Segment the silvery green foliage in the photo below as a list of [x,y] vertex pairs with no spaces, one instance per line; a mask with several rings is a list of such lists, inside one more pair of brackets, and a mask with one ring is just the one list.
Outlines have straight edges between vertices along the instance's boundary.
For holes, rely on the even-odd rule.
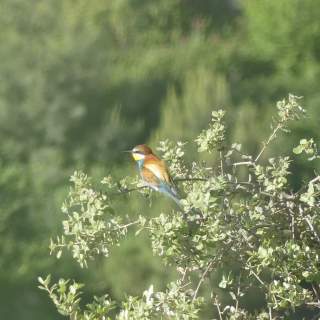
[[[155,292],[152,285],[144,292],[140,298],[130,296],[123,302],[119,312],[113,318],[117,320],[130,320],[167,319],[173,318],[176,319],[198,319],[199,307],[204,299],[200,298],[193,299],[191,294],[187,291],[178,283],[170,283],[165,292]],[[47,276],[47,279],[37,278],[40,284],[39,288],[46,291],[56,306],[59,313],[66,316],[70,316],[71,319],[84,320],[110,320],[109,312],[115,308],[115,303],[111,301],[107,294],[101,297],[94,297],[93,302],[86,305],[84,310],[81,309],[80,304],[82,292],[80,290],[84,285],[74,282],[72,283],[68,280],[61,279],[56,283],[51,286],[51,276]]]
[[160,319],[180,319],[184,320],[191,319],[198,319],[199,309],[203,299],[201,298],[192,299],[192,295],[176,283],[170,283],[167,290],[164,292],[154,292],[152,284],[143,294],[142,298],[137,298],[129,297],[126,302],[123,302],[122,309],[116,319],[121,320],[137,320]]
[[[55,241],[51,240],[50,248],[52,253],[55,252],[59,259],[63,248],[71,249],[73,257],[79,262],[81,266],[87,266],[87,260],[92,259],[98,255],[109,256],[109,246],[118,245],[121,238],[125,236],[127,231],[127,225],[121,223],[121,218],[114,214],[112,207],[110,205],[108,195],[95,190],[92,186],[88,177],[83,172],[74,172],[70,180],[73,185],[71,188],[67,199],[62,206],[62,212],[65,216],[65,220],[63,220],[64,235],[60,237]],[[106,178],[101,182],[112,187],[113,183],[109,178]]]
[[277,121],[283,125],[287,125],[289,120],[297,120],[301,118],[301,117],[305,112],[305,111],[299,103],[300,97],[295,96],[291,94],[289,94],[288,99],[284,99],[280,101],[277,102],[277,107],[278,111],[277,113],[278,117]]
[[311,161],[315,160],[320,158],[320,154],[319,154],[317,146],[313,139],[312,138],[310,139],[301,139],[299,145],[293,149],[293,152],[296,154],[300,154],[303,152],[308,156],[308,160]]
[[168,140],[164,140],[166,141],[160,141],[159,145],[160,146],[156,149],[161,152],[162,156],[162,159],[166,161],[168,165],[169,169],[170,172],[174,172],[176,178],[181,177],[185,177],[185,173],[186,173],[188,169],[183,157],[185,153],[183,148],[186,143],[181,142],[179,141],[175,144]]
[[195,141],[197,142],[198,146],[198,151],[201,152],[207,151],[210,153],[216,149],[220,150],[225,139],[225,126],[223,120],[225,114],[224,110],[212,111],[212,119],[208,129],[203,131],[198,137]]
[[65,316],[69,316],[71,319],[84,320],[108,320],[112,319],[108,316],[109,312],[115,308],[115,304],[109,298],[107,294],[101,297],[94,297],[93,302],[87,304],[84,310],[81,309],[80,304],[82,292],[79,290],[84,286],[73,281],[72,283],[68,280],[61,279],[55,284],[51,285],[51,276],[49,275],[44,279],[40,277],[38,279],[40,289],[46,291],[53,302],[56,306],[59,313]]
[[[320,308],[320,270],[319,266],[320,244],[320,175],[304,183],[298,192],[292,192],[289,182],[290,166],[294,159],[290,155],[276,156],[262,161],[265,150],[281,132],[288,132],[289,121],[298,120],[304,112],[297,97],[291,95],[277,104],[277,115],[274,120],[271,134],[262,144],[260,152],[256,155],[249,155],[243,152],[240,144],[234,142],[229,148],[225,142],[225,127],[223,123],[224,111],[214,112],[209,128],[201,133],[196,140],[200,152],[217,152],[219,158],[219,167],[211,168],[203,162],[194,162],[189,165],[184,161],[184,143],[175,144],[168,141],[161,142],[159,149],[170,166],[171,172],[185,197],[181,201],[182,209],[160,214],[156,217],[148,219],[141,217],[136,221],[123,221],[113,212],[110,200],[113,192],[129,192],[141,187],[136,180],[125,179],[117,183],[110,176],[103,179],[106,192],[98,192],[90,184],[84,173],[77,173],[72,177],[73,186],[63,208],[66,219],[63,223],[65,232],[51,248],[59,253],[65,247],[71,250],[74,256],[80,263],[85,264],[88,258],[93,258],[98,254],[108,255],[110,246],[121,244],[121,239],[126,236],[127,227],[137,227],[137,233],[143,231],[149,234],[153,252],[161,257],[166,265],[176,266],[178,281],[168,286],[167,292],[154,292],[152,286],[140,297],[130,297],[121,305],[115,319],[200,319],[199,312],[201,304],[211,304],[216,310],[218,319],[285,319],[299,310],[306,309],[315,312]],[[63,281],[50,287],[46,280],[40,279],[41,287],[47,291],[60,312],[74,319],[108,319],[110,309],[113,304],[106,296],[95,300],[89,309],[84,310],[79,307],[78,285]],[[257,289],[265,296],[265,307],[259,312],[249,312],[241,303],[253,287]],[[207,279],[217,270],[230,270],[230,265],[237,266],[237,270],[223,274],[217,285],[231,298],[231,303],[223,303]],[[318,156],[315,141],[303,139],[293,151],[297,154],[304,152],[315,160]],[[212,291],[210,299],[205,300],[202,294],[203,286]],[[96,310],[104,310],[103,316],[95,318]]]

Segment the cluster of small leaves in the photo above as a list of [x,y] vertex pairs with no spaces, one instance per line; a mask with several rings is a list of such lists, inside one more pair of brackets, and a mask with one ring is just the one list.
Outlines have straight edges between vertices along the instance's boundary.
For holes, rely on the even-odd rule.
[[290,131],[288,127],[289,123],[294,120],[299,120],[305,113],[305,111],[299,103],[300,97],[295,96],[291,94],[289,94],[288,98],[277,102],[277,116],[271,125],[272,133],[267,140],[263,142],[263,147],[260,152],[255,159],[255,163],[258,161],[268,145],[276,138],[279,131],[286,132],[284,133],[289,133]]
[[[143,320],[164,318],[186,319],[198,319],[199,308],[204,299],[200,298],[193,299],[191,294],[176,283],[170,283],[166,292],[154,292],[152,284],[143,294],[141,298],[129,296],[123,303],[118,314],[112,317],[117,320]],[[61,315],[68,316],[74,320],[111,320],[110,311],[116,308],[116,303],[106,295],[99,297],[94,297],[93,301],[84,307],[81,306],[81,298],[82,292],[79,290],[84,286],[76,282],[70,283],[70,280],[60,279],[57,283],[51,284],[51,276],[47,276],[45,280],[39,276],[38,280],[40,284],[39,288],[46,291]]]
[[187,195],[186,199],[181,200],[185,214],[181,214],[181,212],[173,212],[169,214],[161,214],[149,222],[149,229],[154,253],[162,257],[166,263],[182,267],[187,263],[189,268],[193,270],[198,270],[214,260],[216,264],[221,260],[226,248],[230,248],[230,241],[227,236],[230,231],[230,226],[221,223],[224,213],[221,211],[222,193],[224,182],[220,177],[204,182],[197,182],[193,185],[195,189]]
[[293,149],[293,152],[296,154],[300,154],[304,152],[308,157],[308,160],[311,161],[315,160],[320,158],[320,155],[318,151],[317,145],[314,141],[312,137],[311,139],[301,139],[299,145]]
[[302,98],[291,94],[289,94],[288,99],[284,99],[282,100],[277,102],[278,116],[278,121],[281,123],[286,124],[291,120],[299,120],[304,113],[305,113],[305,111],[299,103],[299,100]]
[[51,252],[55,252],[58,258],[61,256],[63,247],[71,250],[74,258],[79,262],[81,266],[87,266],[87,260],[93,258],[97,255],[109,256],[109,247],[119,243],[119,242],[126,234],[127,230],[127,226],[123,224],[120,217],[115,215],[106,195],[107,194],[94,190],[87,176],[81,172],[75,172],[70,179],[74,186],[70,190],[68,197],[62,207],[62,212],[66,215],[66,219],[63,220],[64,236],[58,237],[56,241],[51,240],[50,248]]
[[211,296],[218,311],[219,317],[221,319],[243,320],[258,319],[262,320],[263,319],[269,319],[269,316],[265,317],[265,313],[263,312],[259,314],[254,315],[250,315],[250,313],[244,309],[240,307],[239,300],[245,295],[241,288],[241,276],[238,277],[238,281],[234,278],[230,272],[228,275],[223,274],[221,280],[218,287],[224,290],[227,290],[233,302],[227,305],[223,305],[219,301],[219,297],[212,293]]
[[137,320],[160,319],[180,319],[184,320],[191,319],[198,319],[199,308],[203,301],[202,298],[193,299],[190,293],[176,283],[170,283],[166,292],[154,292],[152,284],[143,294],[142,299],[130,297],[125,303],[123,303],[122,309],[119,315],[116,319],[123,320]]
[[293,308],[308,302],[312,301],[312,295],[311,291],[303,287],[303,283],[311,283],[316,282],[320,279],[319,266],[319,253],[315,248],[311,248],[307,246],[302,247],[293,240],[288,240],[283,246],[260,246],[257,252],[252,252],[250,257],[247,262],[247,268],[252,271],[255,270],[257,276],[267,269],[272,270],[273,274],[273,281],[269,284],[265,283],[260,279],[263,284],[266,288],[268,293],[268,298],[272,304],[274,309],[278,309],[290,307]]
[[207,130],[203,130],[201,134],[197,137],[196,142],[198,146],[198,151],[201,152],[207,151],[207,152],[211,153],[215,150],[221,150],[223,146],[225,139],[225,128],[224,119],[225,111],[221,110],[212,112],[212,119],[208,129]]
[[[199,147],[199,152],[205,151],[211,154],[215,149],[220,157],[218,166],[212,168],[203,162],[193,162],[188,169],[183,159],[184,152],[182,143],[175,146],[166,141],[160,144],[160,150],[171,165],[174,175],[179,176],[180,183],[186,196],[181,202],[181,210],[174,210],[169,213],[161,213],[158,217],[147,219],[140,218],[137,222],[122,225],[111,212],[108,202],[108,197],[91,189],[85,176],[79,174],[66,206],[69,224],[72,228],[72,247],[81,239],[87,245],[92,257],[101,249],[101,244],[107,248],[111,245],[118,244],[128,225],[135,224],[139,226],[138,232],[144,230],[149,233],[154,254],[159,255],[165,263],[176,266],[177,270],[182,276],[178,287],[171,287],[164,293],[153,293],[152,287],[140,298],[130,298],[124,303],[118,319],[157,319],[162,318],[185,319],[198,318],[198,307],[194,304],[208,276],[216,270],[230,269],[230,265],[235,265],[239,270],[231,272],[220,281],[220,288],[228,291],[234,303],[222,303],[214,293],[212,302],[215,306],[220,319],[281,319],[290,311],[307,306],[311,311],[320,308],[320,275],[319,271],[320,241],[320,176],[316,177],[302,185],[299,191],[293,193],[288,182],[290,171],[291,157],[286,155],[263,160],[261,156],[271,142],[277,137],[277,133],[283,131],[287,132],[289,122],[298,119],[303,111],[298,102],[299,98],[290,95],[288,99],[280,101],[277,106],[278,116],[276,124],[257,156],[242,153],[240,144],[234,142],[228,149],[225,143],[225,128],[223,122],[224,112],[218,111],[213,113],[213,120],[208,130],[202,132],[196,141]],[[259,313],[252,313],[241,306],[242,299],[246,297],[252,287],[258,288],[264,293],[266,301],[265,308]],[[98,221],[103,227],[89,239],[85,237],[92,231],[90,215],[94,211],[94,221]],[[314,157],[315,144],[302,142],[301,152],[307,150]],[[79,229],[74,229],[76,218],[83,222],[79,239]],[[237,272],[242,274],[241,281],[234,281]],[[65,228],[65,236],[70,236],[70,227]],[[114,183],[107,179],[104,183],[114,187]],[[126,182],[118,189],[126,191]],[[239,166],[243,169],[239,175]],[[188,176],[181,176],[184,171]]]
[[46,291],[57,308],[58,312],[63,315],[69,317],[74,320],[112,320],[109,316],[110,311],[114,309],[116,305],[109,299],[108,294],[100,297],[94,297],[93,302],[87,304],[84,311],[80,304],[82,292],[80,290],[84,285],[76,282],[70,283],[70,280],[60,279],[57,283],[51,284],[51,276],[49,275],[44,279],[39,276],[38,280],[40,284],[39,288]]
[[317,199],[319,198],[320,192],[320,183],[316,183],[316,181],[320,182],[320,176],[317,176],[314,180],[309,182],[307,191],[301,194],[300,199],[302,202],[306,203],[309,207],[313,207],[317,205]]
[[175,175],[176,178],[185,177],[188,171],[187,166],[184,161],[184,153],[185,155],[184,147],[186,143],[180,142],[178,141],[176,144],[171,141],[167,140],[163,140],[165,141],[160,141],[159,145],[156,149],[161,152],[161,158],[167,162],[169,169],[170,173]]
[[220,320],[222,319],[237,320],[262,320],[279,319],[273,317],[273,313],[272,308],[269,307],[268,310],[257,310],[254,312],[250,312],[244,308],[241,304],[241,298],[245,296],[245,289],[247,289],[250,284],[246,279],[249,275],[240,273],[236,278],[230,271],[228,275],[223,274],[221,280],[218,287],[226,291],[227,291],[231,298],[232,302],[226,305],[221,303],[218,296],[212,293],[211,296],[213,300],[213,304],[216,306]]
[[289,170],[290,161],[289,157],[281,157],[278,159],[271,158],[268,160],[269,164],[268,166],[256,165],[254,167],[254,172],[256,176],[258,182],[263,185],[263,189],[267,192],[274,192],[282,190],[286,187],[287,183],[287,177],[289,174]]
[[219,199],[225,193],[227,188],[228,188],[226,179],[221,175],[217,175],[219,176],[214,176],[205,178],[205,181],[195,181],[192,186],[191,192],[188,193],[186,198],[181,201],[185,211],[187,212],[191,211],[190,220],[199,216],[196,214],[192,215],[192,209],[197,209],[194,213],[201,211],[201,217],[208,217],[210,214],[212,217],[212,210],[220,206]]
[[289,308],[293,309],[298,306],[305,304],[312,301],[312,295],[311,291],[306,289],[301,286],[297,280],[292,277],[288,276],[288,277],[282,280],[274,280],[269,286],[268,290],[268,294],[269,298],[272,302],[273,307],[275,310]]

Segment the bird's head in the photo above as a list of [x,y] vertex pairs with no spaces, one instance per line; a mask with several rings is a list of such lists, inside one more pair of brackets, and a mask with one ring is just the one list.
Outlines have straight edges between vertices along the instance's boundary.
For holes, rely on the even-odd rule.
[[139,145],[135,146],[132,150],[128,151],[129,152],[131,153],[134,160],[137,161],[144,160],[147,155],[153,154],[151,148],[144,144]]

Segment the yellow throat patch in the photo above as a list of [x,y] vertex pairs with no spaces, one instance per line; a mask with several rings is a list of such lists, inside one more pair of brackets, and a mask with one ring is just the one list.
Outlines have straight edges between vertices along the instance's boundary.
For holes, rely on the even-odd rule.
[[144,159],[145,156],[142,154],[136,153],[132,153],[132,155],[135,161],[138,161]]

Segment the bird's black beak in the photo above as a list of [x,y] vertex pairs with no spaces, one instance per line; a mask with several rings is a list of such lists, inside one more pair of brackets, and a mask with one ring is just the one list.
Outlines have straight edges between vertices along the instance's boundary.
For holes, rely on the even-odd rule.
[[132,153],[132,150],[123,150],[122,152],[128,153]]

